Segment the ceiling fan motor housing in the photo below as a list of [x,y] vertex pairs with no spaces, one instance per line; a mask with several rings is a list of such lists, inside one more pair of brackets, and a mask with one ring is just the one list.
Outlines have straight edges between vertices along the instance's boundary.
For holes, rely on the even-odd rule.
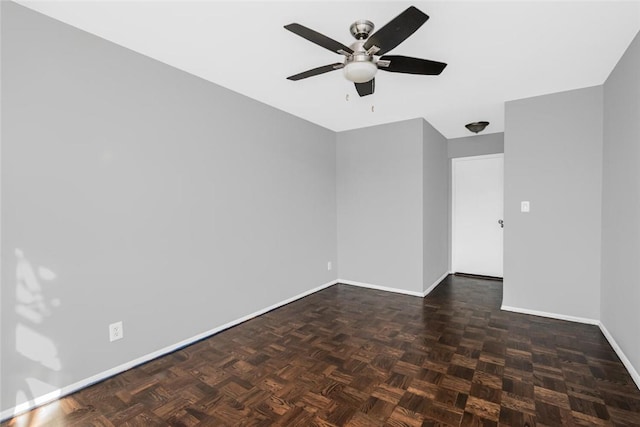
[[350,31],[353,36],[358,40],[365,40],[374,29],[374,25],[371,21],[365,20],[359,20],[355,22],[350,26]]

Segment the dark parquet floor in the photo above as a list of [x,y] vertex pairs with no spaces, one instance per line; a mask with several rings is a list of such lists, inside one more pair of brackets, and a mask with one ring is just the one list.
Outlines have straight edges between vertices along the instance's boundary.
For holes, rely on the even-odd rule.
[[12,420],[2,425],[103,426],[428,426],[444,425],[461,426],[499,425],[514,426],[640,426],[640,392],[597,327],[501,311],[502,282],[450,276],[425,299],[343,285],[336,285],[173,353],[123,373]]

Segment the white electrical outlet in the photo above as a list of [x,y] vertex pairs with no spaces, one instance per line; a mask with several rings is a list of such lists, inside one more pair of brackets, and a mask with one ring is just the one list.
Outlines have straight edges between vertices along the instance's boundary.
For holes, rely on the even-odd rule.
[[328,271],[332,270],[332,262],[330,261],[328,261],[327,266],[327,270],[330,270]]
[[109,325],[109,337],[111,342],[115,341],[116,340],[122,339],[124,335],[123,328],[123,323],[124,322],[120,321]]

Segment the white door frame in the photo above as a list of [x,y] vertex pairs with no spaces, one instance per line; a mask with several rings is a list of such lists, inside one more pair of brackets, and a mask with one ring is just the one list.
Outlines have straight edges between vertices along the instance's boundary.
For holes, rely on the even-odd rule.
[[[450,270],[454,274],[456,271],[455,249],[454,247],[456,239],[455,214],[455,200],[456,190],[455,169],[454,167],[455,163],[462,161],[477,160],[495,158],[502,158],[504,162],[504,153],[496,153],[485,155],[471,156],[452,158],[451,161],[451,204],[450,209],[451,236],[450,257],[451,261]],[[504,259],[504,253],[503,255],[503,261]]]

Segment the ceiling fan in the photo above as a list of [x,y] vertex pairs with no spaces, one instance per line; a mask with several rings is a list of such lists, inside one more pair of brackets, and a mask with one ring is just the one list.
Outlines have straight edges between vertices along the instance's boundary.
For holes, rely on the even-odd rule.
[[378,69],[391,72],[425,75],[439,75],[447,65],[446,63],[411,57],[385,54],[396,47],[421,27],[430,17],[415,7],[411,6],[376,32],[370,35],[374,28],[374,24],[367,20],[359,20],[350,25],[350,32],[357,40],[348,47],[322,34],[297,23],[285,25],[284,28],[318,45],[334,52],[345,56],[344,61],[319,67],[287,77],[287,79],[296,81],[342,68],[346,78],[355,83],[356,90],[361,97],[373,94],[375,87],[375,75]]

